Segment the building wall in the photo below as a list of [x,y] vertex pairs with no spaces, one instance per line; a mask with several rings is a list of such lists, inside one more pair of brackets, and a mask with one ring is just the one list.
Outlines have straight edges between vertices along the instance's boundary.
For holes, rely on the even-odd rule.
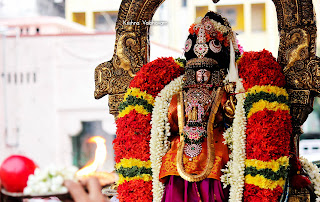
[[[71,137],[78,134],[82,129],[81,121],[102,121],[102,126],[105,132],[111,135],[115,135],[115,122],[113,116],[109,114],[108,103],[108,97],[106,96],[98,100],[94,99],[95,84],[94,79],[94,71],[96,66],[111,59],[113,54],[113,47],[106,47],[115,43],[115,34],[79,34],[75,35],[58,35],[46,36],[40,35],[0,38],[0,74],[5,76],[1,77],[0,92],[0,163],[8,156],[14,154],[23,154],[35,160],[40,167],[52,163],[66,165],[72,164],[72,146]],[[152,43],[151,59],[155,59],[160,55],[178,57],[182,53],[157,44]],[[108,158],[105,166],[109,172],[114,169],[114,158],[112,150],[112,140],[106,143],[109,150]],[[4,132],[8,127],[8,133]]]
[[110,13],[111,15],[118,11],[120,6],[121,0],[105,1],[107,0],[80,0],[82,1],[76,0],[66,0],[65,9],[66,20],[77,22],[86,26],[90,28],[95,28],[96,20],[96,15],[101,12],[106,14]]
[[37,0],[37,11],[40,15],[44,16],[48,16],[48,15],[52,16],[56,16],[63,17],[65,16],[65,0]]
[[[246,51],[258,51],[264,49],[271,51],[275,57],[277,55],[279,40],[277,26],[277,18],[274,3],[270,0],[222,0],[217,4],[213,4],[212,1],[202,0],[195,1],[193,0],[177,0],[175,1],[166,1],[159,7],[154,16],[153,20],[158,21],[164,21],[169,22],[163,26],[151,26],[151,40],[165,45],[178,50],[182,50],[188,34],[188,29],[198,16],[203,16],[207,10],[222,11],[234,9],[236,14],[236,25],[232,27],[238,34],[239,43],[244,47]],[[110,13],[117,12],[121,1],[119,0],[115,1],[93,0],[95,1],[84,0],[80,1],[74,0],[66,0],[66,19],[72,21],[72,20],[85,25],[91,28],[97,28],[95,21],[95,14],[102,12]],[[315,9],[319,12],[320,8],[319,1],[314,0]],[[114,26],[109,23],[108,28]],[[319,26],[319,13],[317,22]]]
[[[7,79],[9,73],[11,78],[10,82],[2,78],[1,93],[0,119],[1,123],[0,128],[0,163],[6,157],[12,154],[21,154],[29,156],[37,162],[40,167],[51,163],[68,165],[72,164],[72,150],[71,137],[81,131],[81,121],[102,121],[104,130],[111,135],[115,135],[115,126],[113,116],[108,114],[107,97],[98,100],[94,100],[94,70],[97,65],[112,57],[113,49],[105,49],[104,45],[114,41],[114,35],[83,35],[81,36],[52,36],[22,37],[18,39],[11,37],[7,38],[5,45],[2,39],[0,46],[5,48],[6,68],[5,74]],[[5,133],[6,119],[9,134],[7,139]],[[109,171],[113,170],[113,164],[109,161]],[[26,79],[28,73],[32,73],[28,83]],[[0,71],[4,73],[4,66],[2,62]],[[108,156],[113,163],[113,153]],[[112,147],[111,141],[106,146]],[[33,74],[37,75],[34,81]],[[1,56],[4,52],[0,49]],[[15,81],[15,74],[18,79]]]
[[22,0],[24,1],[18,0],[3,0],[1,1],[2,5],[0,7],[0,18],[4,18],[20,16],[36,16],[37,14],[37,7],[36,0]]
[[58,16],[63,17],[65,16],[64,11],[64,1],[66,0],[1,0],[0,9],[0,18],[22,17],[39,16]]

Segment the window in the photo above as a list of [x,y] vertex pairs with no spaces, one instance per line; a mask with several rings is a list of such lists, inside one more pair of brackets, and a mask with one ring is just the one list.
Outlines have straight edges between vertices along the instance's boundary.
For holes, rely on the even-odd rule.
[[252,12],[251,19],[252,31],[256,32],[259,31],[265,31],[266,29],[266,19],[265,4],[252,4]]
[[18,78],[16,77],[18,77],[17,74],[18,73],[14,73],[14,83],[17,84],[17,82]]
[[118,12],[117,11],[113,11],[111,12],[98,12],[94,13],[95,19],[95,29],[99,31],[113,31],[116,23],[117,17]]
[[11,74],[9,72],[7,75],[7,82],[10,83],[11,83]]
[[29,83],[30,79],[30,73],[28,72],[26,76],[26,82]]
[[186,7],[187,5],[187,0],[182,0],[182,7]]
[[34,83],[36,83],[36,73],[34,73],[33,76]]
[[85,14],[84,12],[81,12],[77,13],[73,13],[73,21],[82,25],[86,25],[86,21]]
[[227,18],[234,31],[244,31],[244,16],[243,5],[229,5],[227,6],[217,6],[217,9],[218,13],[219,13],[226,18]]

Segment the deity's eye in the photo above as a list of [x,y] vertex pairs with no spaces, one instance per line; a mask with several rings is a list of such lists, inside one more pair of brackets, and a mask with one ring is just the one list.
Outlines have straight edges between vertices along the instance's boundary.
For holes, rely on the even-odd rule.
[[190,39],[188,39],[185,44],[185,49],[184,47],[185,52],[188,52],[191,48],[192,44],[192,40]]
[[221,42],[220,44],[219,40],[215,39],[216,40],[211,40],[209,44],[210,49],[215,53],[219,53],[221,51],[222,47]]

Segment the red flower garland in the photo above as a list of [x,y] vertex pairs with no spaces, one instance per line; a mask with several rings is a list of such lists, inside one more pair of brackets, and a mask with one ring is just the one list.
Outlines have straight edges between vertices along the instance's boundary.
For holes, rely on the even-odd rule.
[[[117,164],[123,159],[137,159],[146,162],[150,159],[150,146],[149,148],[151,125],[150,126],[151,117],[151,113],[144,115],[139,113],[134,109],[116,121],[117,126],[116,139],[114,140],[115,160]],[[131,82],[129,88],[139,88],[141,92],[145,92],[155,97],[164,87],[166,85],[175,78],[179,76],[183,73],[183,67],[179,66],[172,57],[168,58],[159,58],[143,66]],[[118,199],[121,201],[144,201],[142,202],[152,201],[152,181],[145,181],[141,179],[133,179],[133,178],[119,185],[118,190]]]
[[284,87],[285,83],[285,77],[280,66],[270,52],[264,49],[263,51],[259,52],[245,52],[240,60],[238,64],[239,72],[239,76],[243,79],[244,87],[246,90],[256,85],[261,85],[259,86],[268,85],[272,85],[280,87]]
[[129,88],[133,87],[140,88],[140,91],[145,91],[149,94],[153,95],[153,97],[156,97],[159,92],[171,81],[175,78],[176,78],[183,73],[183,69],[179,65],[175,63],[173,57],[168,57],[170,58],[160,58],[145,65],[144,65],[131,82]]
[[[117,137],[114,141],[114,146],[115,160],[118,164],[123,157],[127,159],[132,158],[137,158],[145,161],[149,160],[150,156],[149,149],[150,133],[151,127],[150,122],[151,118],[151,114],[146,115],[140,114],[133,110],[128,114],[121,118],[119,118],[116,122],[118,129],[116,133]],[[141,150],[136,149],[138,146]]]
[[[290,146],[290,138],[292,133],[291,116],[288,111],[280,110],[275,111],[264,108],[263,110],[255,113],[247,120],[246,135],[246,158],[268,162],[278,159],[285,156],[289,156]],[[285,77],[280,66],[270,52],[264,50],[260,52],[245,52],[240,60],[238,64],[239,70],[239,75],[243,80],[244,88],[247,90],[255,86],[273,85],[272,86],[284,87],[285,83]],[[249,202],[278,201],[283,191],[283,187],[278,186],[275,188],[262,188],[255,185],[259,185],[258,179],[255,181],[246,182],[244,188],[244,200]],[[275,182],[277,181],[270,178],[269,180]]]
[[291,121],[291,117],[287,111],[272,111],[264,109],[264,110],[256,113],[251,116],[248,120],[246,133],[247,135],[247,146],[246,144],[247,158],[250,159],[255,159],[264,161],[268,161],[271,159],[275,160],[283,156],[289,156],[289,148],[290,140],[289,138],[292,130]]
[[118,197],[119,201],[129,201],[131,202],[136,201],[143,202],[152,201],[152,181],[146,182],[142,180],[135,180],[127,182],[126,182],[118,186]]
[[272,190],[268,189],[261,189],[257,186],[250,184],[245,184],[245,190],[244,195],[245,201],[252,202],[278,202],[280,197],[282,193],[282,188],[279,186]]

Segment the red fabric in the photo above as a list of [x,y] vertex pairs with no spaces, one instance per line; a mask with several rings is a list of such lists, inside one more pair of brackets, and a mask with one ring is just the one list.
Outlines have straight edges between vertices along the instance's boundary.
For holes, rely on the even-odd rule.
[[163,197],[161,202],[199,202],[197,201],[206,202],[224,202],[228,201],[228,196],[229,188],[223,189],[222,184],[219,180],[211,179],[207,178],[202,181],[198,182],[189,182],[185,180],[178,176],[170,176],[165,188]]
[[306,187],[311,184],[311,182],[308,178],[308,177],[301,175],[295,175],[290,179],[291,183],[289,184],[291,184],[293,188],[297,189],[301,189]]

